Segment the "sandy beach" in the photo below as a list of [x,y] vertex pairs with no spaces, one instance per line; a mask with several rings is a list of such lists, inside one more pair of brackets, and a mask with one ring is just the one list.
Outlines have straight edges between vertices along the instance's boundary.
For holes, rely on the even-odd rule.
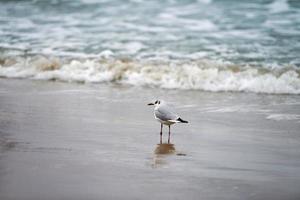
[[[271,95],[247,93],[215,93],[196,91],[158,90],[153,88],[135,87],[113,84],[80,84],[24,80],[0,79],[0,200],[20,199],[24,200],[47,199],[190,199],[220,199],[233,200],[237,199],[278,200],[295,200],[300,198],[300,124],[299,95]],[[159,144],[159,124],[154,120],[152,108],[145,105],[156,98],[164,99],[174,104],[178,112],[190,124],[179,124],[172,126],[171,144],[167,144],[167,130],[165,127],[163,144]]]

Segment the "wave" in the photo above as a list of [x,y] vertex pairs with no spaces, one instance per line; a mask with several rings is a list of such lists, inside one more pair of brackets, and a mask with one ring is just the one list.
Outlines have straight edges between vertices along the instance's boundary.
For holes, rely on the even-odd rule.
[[268,118],[266,119],[278,121],[287,120],[298,120],[300,119],[300,115],[292,114],[272,114],[266,117]]
[[276,94],[300,94],[300,69],[292,66],[275,67],[241,66],[219,61],[212,61],[203,59],[199,60],[180,61],[180,60],[169,61],[140,59],[127,59],[129,58],[118,59],[106,54],[99,58],[64,58],[38,55],[26,57],[17,56],[4,58],[0,59],[0,77],[11,78],[25,78],[43,80],[56,80],[70,82],[97,83],[114,82],[139,86],[146,86],[170,89],[199,90],[217,92],[222,91],[245,92]]

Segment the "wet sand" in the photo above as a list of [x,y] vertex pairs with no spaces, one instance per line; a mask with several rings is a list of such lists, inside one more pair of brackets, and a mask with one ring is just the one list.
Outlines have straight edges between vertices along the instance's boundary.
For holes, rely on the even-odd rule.
[[[213,199],[238,200],[243,199],[266,200],[293,200],[300,199],[300,97],[293,95],[272,95],[237,93],[214,93],[194,91],[162,90],[115,85],[85,84],[0,79],[0,200],[77,199],[200,199],[208,200]],[[172,126],[171,144],[167,144],[167,129],[164,130],[163,144],[159,144],[159,124],[153,118],[152,108],[145,105],[156,98],[161,98],[174,103],[183,119],[190,120],[190,124],[179,124]]]

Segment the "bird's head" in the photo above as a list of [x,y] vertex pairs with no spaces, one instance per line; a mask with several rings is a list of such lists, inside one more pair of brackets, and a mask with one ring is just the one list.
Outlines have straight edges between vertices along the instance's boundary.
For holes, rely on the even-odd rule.
[[157,100],[153,103],[149,103],[146,105],[155,105],[156,106],[160,104],[162,102],[159,100]]

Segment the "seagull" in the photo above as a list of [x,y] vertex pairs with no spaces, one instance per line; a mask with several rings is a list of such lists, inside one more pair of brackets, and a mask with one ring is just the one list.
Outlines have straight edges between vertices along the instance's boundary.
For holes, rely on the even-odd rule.
[[182,119],[176,114],[173,111],[172,113],[172,109],[167,105],[165,101],[156,100],[154,103],[150,103],[147,105],[154,105],[154,113],[155,119],[159,121],[161,123],[160,138],[160,142],[162,142],[162,131],[163,125],[167,125],[169,128],[169,132],[168,143],[170,143],[170,126],[175,123],[187,123],[189,122]]

